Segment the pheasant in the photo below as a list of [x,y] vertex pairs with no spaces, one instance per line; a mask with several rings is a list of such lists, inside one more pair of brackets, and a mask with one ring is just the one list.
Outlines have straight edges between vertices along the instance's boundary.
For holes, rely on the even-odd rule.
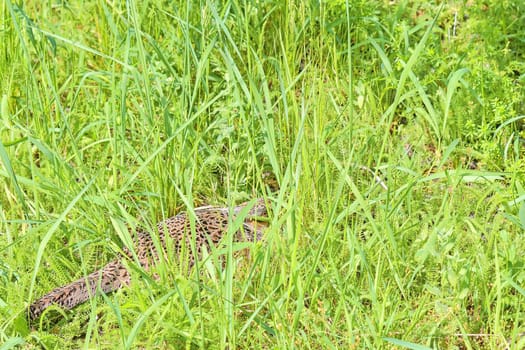
[[[131,277],[130,273],[124,264],[121,256],[100,269],[67,285],[55,289],[32,303],[29,308],[29,315],[30,321],[37,319],[49,306],[54,305],[69,310],[95,296],[99,282],[101,292],[110,293],[130,283]],[[216,246],[228,231],[228,226],[230,209],[226,207],[218,207],[207,206],[194,209],[195,217],[195,247],[199,256],[203,247]],[[183,246],[187,247],[190,268],[195,263],[195,257],[191,253],[191,244],[192,236],[190,220],[187,213],[182,212],[157,224],[159,240],[165,253],[169,251],[166,247],[166,233],[171,238],[167,241],[173,243],[176,254],[180,253]],[[241,227],[235,234],[233,238],[236,242],[261,240],[266,223],[263,219],[269,215],[264,200],[260,197],[247,213]],[[141,266],[147,271],[158,261],[159,255],[151,235],[145,231],[138,231],[134,240],[136,256]],[[249,201],[231,209],[232,223],[243,209],[251,205]],[[125,248],[123,252],[125,257],[133,260],[135,255],[129,250]]]

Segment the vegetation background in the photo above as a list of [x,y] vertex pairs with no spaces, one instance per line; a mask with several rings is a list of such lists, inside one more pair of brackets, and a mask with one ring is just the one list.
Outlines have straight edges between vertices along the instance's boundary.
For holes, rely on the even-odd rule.
[[[476,349],[525,347],[525,221],[524,152],[525,130],[525,2],[505,0],[422,1],[418,0],[228,1],[6,1],[0,4],[0,185],[0,348],[225,348],[320,349],[349,348]],[[69,313],[51,309],[37,324],[27,325],[27,305],[39,295],[82,276],[116,257],[128,227],[149,227],[161,219],[204,203],[231,205],[263,194],[274,210],[265,242],[251,245],[249,258],[229,254],[224,270],[215,253],[189,274],[177,266],[158,266],[160,281],[144,275],[123,291],[99,297]],[[273,172],[280,189],[272,193],[262,173]]]

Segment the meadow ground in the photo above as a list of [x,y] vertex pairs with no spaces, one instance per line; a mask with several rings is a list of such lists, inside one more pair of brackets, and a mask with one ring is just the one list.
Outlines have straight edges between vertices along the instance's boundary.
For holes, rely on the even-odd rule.
[[[525,347],[525,175],[525,3],[517,1],[367,1],[363,0],[287,1],[25,1],[4,0],[0,7],[0,187],[0,348],[163,348],[365,349],[390,348],[493,349]],[[69,313],[51,309],[37,324],[27,325],[27,307],[33,299],[56,287],[83,276],[116,256],[129,227],[149,227],[158,220],[205,203],[230,205],[261,195],[269,199],[273,213],[264,243],[250,244],[250,255],[231,254],[237,247],[227,246],[224,268],[215,251],[189,274],[174,261],[157,266],[158,281],[133,269],[134,282],[130,287],[92,300]],[[278,190],[261,175],[273,173]]]

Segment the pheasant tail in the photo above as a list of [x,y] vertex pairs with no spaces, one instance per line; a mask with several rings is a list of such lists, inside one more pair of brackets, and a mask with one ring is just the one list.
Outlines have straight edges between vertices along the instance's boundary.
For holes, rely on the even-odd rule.
[[31,320],[38,318],[45,309],[52,305],[56,305],[67,310],[71,309],[77,305],[86,301],[95,294],[100,283],[100,289],[105,293],[109,293],[129,284],[130,277],[128,272],[121,262],[117,261],[113,261],[101,269],[96,271],[85,277],[77,280],[67,285],[55,289],[30,305],[30,316]]

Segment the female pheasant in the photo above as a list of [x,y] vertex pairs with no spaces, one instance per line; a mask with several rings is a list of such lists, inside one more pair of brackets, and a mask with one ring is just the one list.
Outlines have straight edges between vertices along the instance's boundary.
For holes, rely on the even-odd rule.
[[[50,305],[56,305],[69,310],[93,297],[96,293],[98,284],[104,293],[112,292],[130,283],[130,273],[123,263],[121,257],[109,263],[101,269],[90,274],[69,284],[55,289],[34,302],[30,305],[29,312],[30,320],[36,320]],[[197,254],[200,254],[203,246],[217,245],[228,231],[229,215],[230,211],[229,207],[217,207],[207,206],[194,209],[195,217],[195,242]],[[189,266],[194,264],[195,258],[191,253],[190,243],[192,239],[191,221],[186,213],[182,213],[158,223],[157,228],[160,242],[165,253],[166,251],[166,233],[171,238],[167,241],[174,243],[175,252],[179,253],[184,245],[188,248]],[[262,219],[268,216],[267,208],[261,197],[255,203],[245,217],[240,229],[235,233],[234,241],[257,241],[261,239],[266,223]],[[149,233],[140,230],[136,235],[135,244],[136,257],[145,270],[149,270],[151,264],[155,264],[159,255],[155,247],[154,241]],[[230,222],[234,221],[245,207],[249,206],[251,202],[245,202],[231,210],[232,217]],[[124,248],[125,255],[130,259],[134,259],[133,253]]]

